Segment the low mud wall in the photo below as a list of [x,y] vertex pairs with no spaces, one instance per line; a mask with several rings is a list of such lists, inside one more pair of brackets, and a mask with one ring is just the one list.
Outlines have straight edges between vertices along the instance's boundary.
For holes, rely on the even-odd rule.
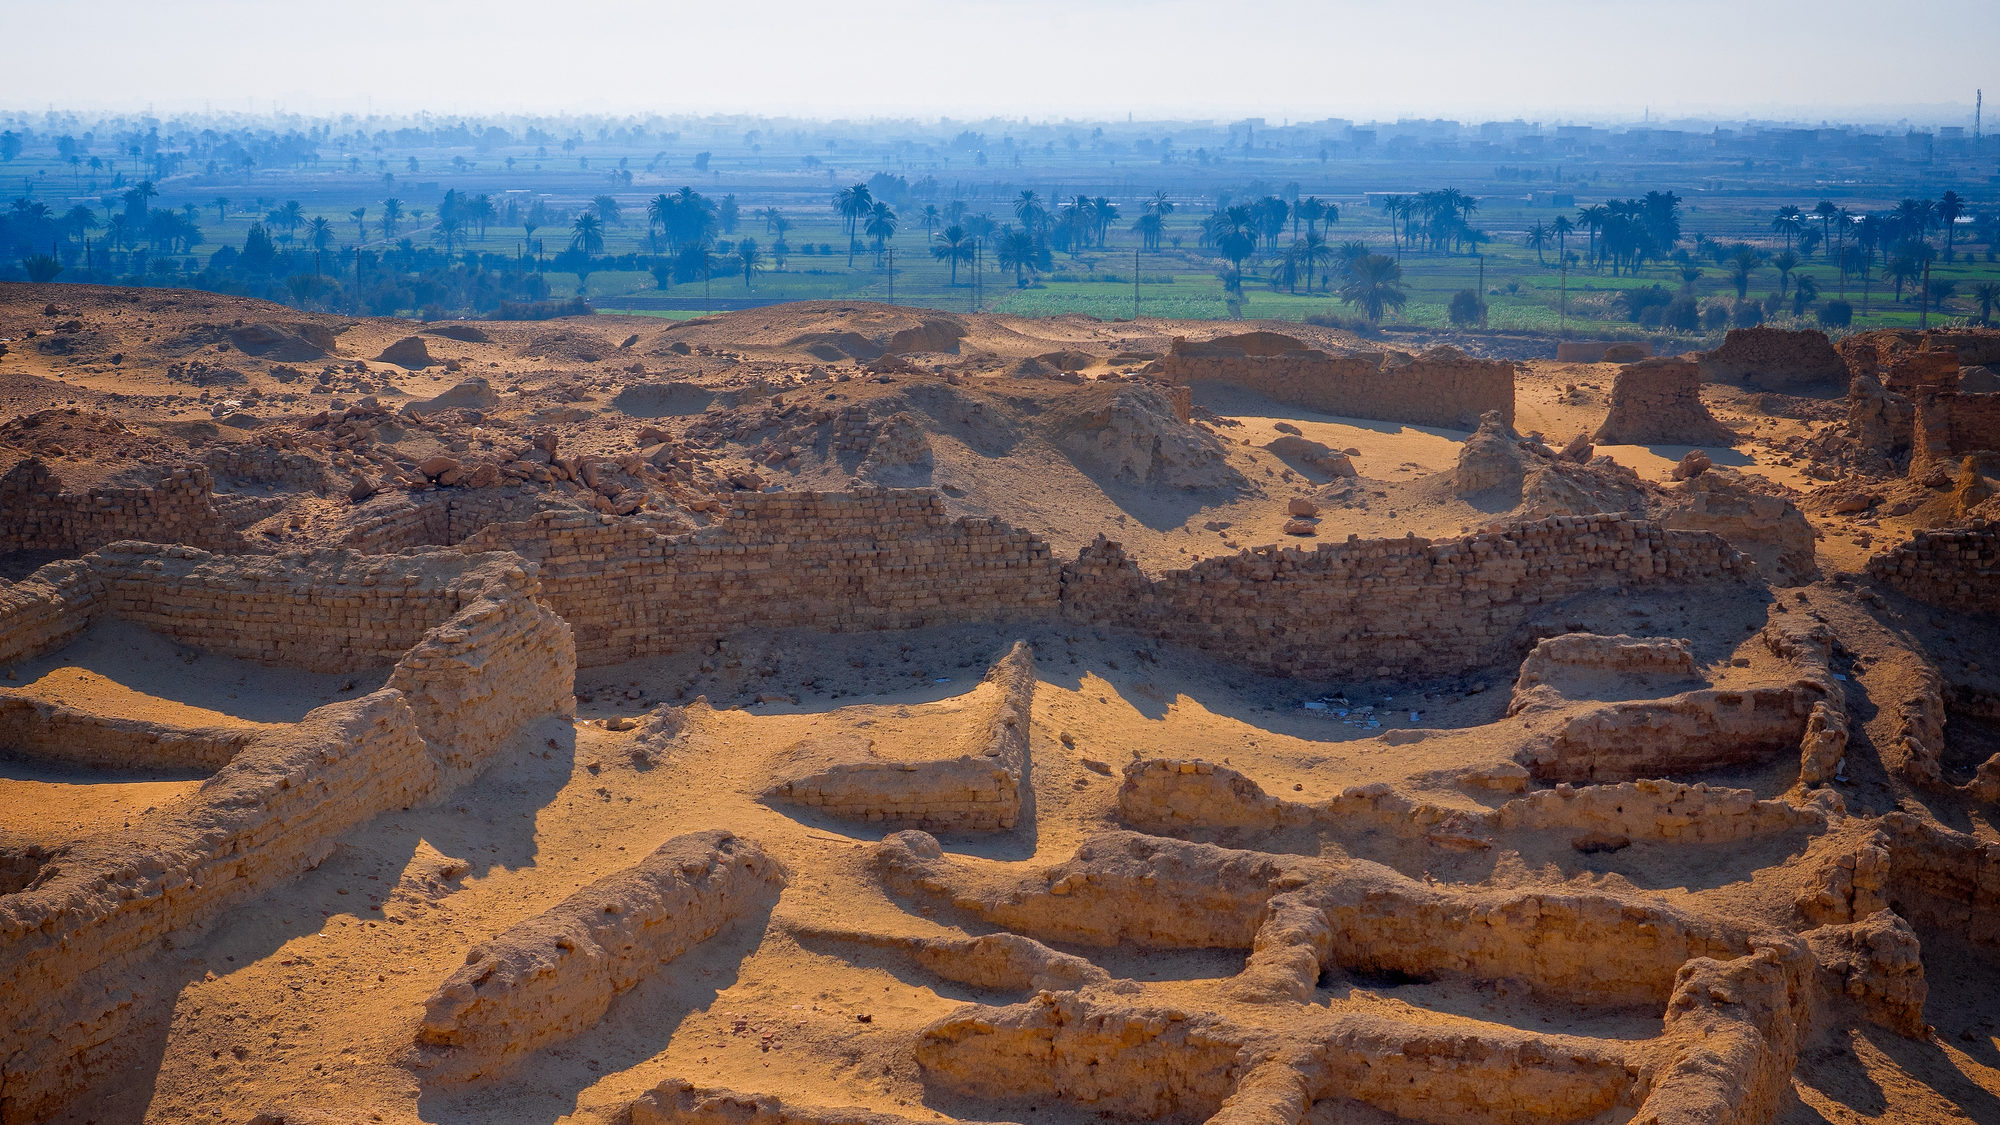
[[978,740],[972,751],[956,757],[922,761],[845,761],[812,775],[783,782],[766,794],[769,799],[810,807],[840,818],[934,831],[1003,831],[1016,826],[1022,805],[1022,785],[1028,764],[1031,707],[1036,677],[1032,649],[1024,642],[1018,642],[988,674],[981,690],[993,689],[994,703],[978,726]]
[[1149,365],[1143,373],[1180,385],[1209,382],[1250,390],[1280,402],[1332,414],[1472,430],[1486,411],[1499,411],[1510,426],[1515,416],[1514,367],[1510,362],[1475,359],[1448,347],[1434,348],[1414,357],[1400,352],[1355,352],[1337,355],[1309,348],[1301,342],[1273,333],[1254,333],[1202,342],[1175,339],[1170,353]]
[[0,749],[42,761],[67,763],[98,769],[160,769],[187,770],[219,768],[240,753],[261,732],[256,728],[184,727],[147,720],[108,718],[56,703],[0,696]]
[[181,943],[224,910],[291,880],[332,853],[340,834],[385,811],[411,806],[434,792],[439,772],[399,691],[386,690],[314,711],[296,727],[262,736],[202,785],[191,799],[124,831],[91,838],[50,862],[36,888],[0,898],[0,995],[8,996],[8,1017],[0,1032],[0,1123],[34,1122],[88,1084],[117,1053],[119,1038],[143,1005],[136,993],[144,962],[169,938]]
[[1764,389],[1780,389],[1807,383],[1842,383],[1849,377],[1848,365],[1824,333],[1814,330],[1787,330],[1764,326],[1729,330],[1721,346],[1700,356],[1701,364],[1711,378],[1739,380]]
[[1451,540],[1410,538],[1322,544],[1312,549],[1270,547],[1205,561],[1151,580],[1117,543],[1100,540],[1063,571],[1063,612],[1075,622],[1130,628],[1274,674],[1326,680],[1361,675],[1440,674],[1481,666],[1506,656],[1516,631],[1536,606],[1607,587],[1729,580],[1749,572],[1741,556],[1712,533],[1667,531],[1647,521],[1602,515],[1545,519]]
[[1992,613],[2000,610],[2000,526],[1980,521],[1962,528],[1919,531],[1908,541],[1869,560],[1868,569],[1871,577],[1923,603],[1946,608]]
[[171,469],[153,486],[93,488],[79,493],[66,491],[60,478],[37,458],[22,459],[0,477],[0,553],[20,551],[82,553],[125,538],[182,543],[219,551],[239,551],[247,549],[240,535],[218,513],[213,502],[213,481],[205,466],[187,465]]

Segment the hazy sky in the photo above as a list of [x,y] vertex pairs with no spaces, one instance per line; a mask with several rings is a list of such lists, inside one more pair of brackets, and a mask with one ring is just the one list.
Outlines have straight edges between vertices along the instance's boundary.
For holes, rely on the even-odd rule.
[[41,0],[0,0],[0,107],[180,108],[333,110],[769,112],[816,116],[1264,116],[1273,120],[1440,114],[1473,120],[1521,115],[1541,118],[1740,113],[1812,120],[1915,116],[1951,124],[1980,84],[2000,95],[2000,7],[1991,0],[1821,0],[1808,4],[1762,0],[1425,0],[1409,3],[1086,0],[704,0],[585,0],[581,3],[447,0],[94,0],[80,5]]

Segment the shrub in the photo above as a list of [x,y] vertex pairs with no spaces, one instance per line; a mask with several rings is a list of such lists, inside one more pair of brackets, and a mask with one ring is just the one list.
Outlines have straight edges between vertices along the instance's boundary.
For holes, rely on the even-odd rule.
[[1671,301],[1663,310],[1661,320],[1665,327],[1680,331],[1693,331],[1700,327],[1700,311],[1697,301],[1691,296],[1680,296]]
[[1755,327],[1762,324],[1764,317],[1762,305],[1758,301],[1746,299],[1738,302],[1734,308],[1733,321],[1735,326],[1741,328]]
[[1829,327],[1847,327],[1852,323],[1853,309],[1851,303],[1845,300],[1835,299],[1827,302],[1817,311],[1817,316],[1822,325]]
[[1447,311],[1451,324],[1461,327],[1479,324],[1486,313],[1486,304],[1473,290],[1463,289],[1455,293],[1449,302]]
[[1731,314],[1730,308],[1723,301],[1709,301],[1702,313],[1702,324],[1705,329],[1712,332],[1721,330],[1727,327]]

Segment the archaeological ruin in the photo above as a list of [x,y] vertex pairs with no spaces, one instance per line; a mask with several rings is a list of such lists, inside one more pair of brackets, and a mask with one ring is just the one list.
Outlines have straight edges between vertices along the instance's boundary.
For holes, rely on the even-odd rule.
[[[933,1121],[1740,1125],[1845,1118],[1862,1074],[1884,1120],[1990,1119],[2000,1106],[1992,991],[2000,986],[2000,569],[1991,486],[2000,410],[1964,381],[2000,334],[1735,333],[1708,355],[1483,359],[1443,345],[1401,352],[1323,330],[1028,320],[827,301],[695,318],[425,325],[288,314],[224,297],[182,307],[71,287],[9,298],[5,333],[158,327],[93,369],[88,348],[5,358],[0,489],[0,1122],[202,1119],[278,1123],[584,1120],[641,1125],[894,1125]],[[110,390],[52,400],[55,363],[77,383],[150,372],[184,416],[161,423]],[[238,369],[222,400],[186,373],[195,360]]]

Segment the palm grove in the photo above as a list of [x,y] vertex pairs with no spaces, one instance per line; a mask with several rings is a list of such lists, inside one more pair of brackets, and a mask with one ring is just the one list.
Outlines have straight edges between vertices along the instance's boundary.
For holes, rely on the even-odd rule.
[[[1496,238],[1479,224],[1481,200],[1455,188],[1375,196],[1373,239],[1336,237],[1343,209],[1297,189],[1239,200],[1220,193],[1202,214],[1162,190],[1124,201],[1080,194],[1056,199],[1023,189],[995,214],[957,198],[937,204],[937,184],[880,173],[832,192],[827,202],[845,246],[792,240],[811,217],[772,206],[745,210],[732,193],[714,199],[689,186],[633,205],[607,193],[576,205],[448,189],[434,208],[416,207],[393,194],[333,216],[311,213],[296,200],[210,198],[163,205],[154,180],[141,180],[97,208],[78,203],[59,211],[25,196],[0,215],[0,239],[29,281],[89,280],[178,285],[282,300],[305,307],[373,313],[545,315],[582,309],[552,285],[549,274],[571,275],[579,297],[596,271],[649,274],[660,291],[698,284],[706,296],[719,279],[754,294],[759,274],[809,257],[815,270],[873,271],[894,286],[898,242],[922,235],[919,251],[943,269],[949,290],[978,287],[990,268],[1019,289],[1113,253],[1131,252],[1135,281],[1145,254],[1208,263],[1233,314],[1242,314],[1252,282],[1288,295],[1322,295],[1376,323],[1409,303],[1407,257],[1484,259]],[[1779,206],[1759,241],[1684,234],[1683,197],[1657,190],[1583,206],[1531,223],[1520,238],[1538,269],[1621,278],[1610,311],[1648,330],[1703,331],[1787,315],[1841,327],[1881,299],[1928,315],[1953,308],[1986,322],[2000,299],[2000,283],[1979,279],[1967,286],[1930,276],[1932,265],[1968,255],[1961,242],[1982,243],[1989,261],[2000,243],[2000,219],[1974,210],[1956,191],[1860,213],[1824,200],[1811,207]],[[1452,294],[1446,315],[1461,326],[1485,321],[1488,292],[1468,285]],[[202,221],[253,217],[242,244],[208,249]],[[1710,275],[1724,281],[1724,296],[1699,300],[1696,283]],[[488,236],[495,226],[522,233],[497,245]]]

